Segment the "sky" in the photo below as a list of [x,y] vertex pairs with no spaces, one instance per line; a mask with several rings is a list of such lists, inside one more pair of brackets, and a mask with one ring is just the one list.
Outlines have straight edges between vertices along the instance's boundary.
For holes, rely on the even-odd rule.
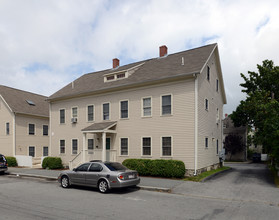
[[224,106],[224,113],[231,113],[246,96],[241,91],[239,84],[243,82],[240,73],[247,75],[248,71],[257,71],[257,64],[261,64],[264,59],[273,60],[275,65],[279,65],[279,0],[148,0],[0,0],[0,84],[11,87],[49,96],[83,74],[112,68],[112,58],[119,58],[121,65],[157,57],[159,56],[159,46],[167,45],[169,54],[178,52],[213,43],[218,44],[227,102]]

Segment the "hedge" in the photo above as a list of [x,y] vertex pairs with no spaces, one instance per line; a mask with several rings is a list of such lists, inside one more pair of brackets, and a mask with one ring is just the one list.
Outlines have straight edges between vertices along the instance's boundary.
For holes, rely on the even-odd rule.
[[42,168],[47,169],[62,169],[63,167],[61,158],[57,157],[47,157],[45,158],[44,159],[42,164]]
[[8,157],[5,157],[7,161],[9,167],[14,167],[18,166],[16,158],[14,157],[6,156]]
[[142,176],[166,177],[169,178],[183,178],[185,174],[186,168],[185,170],[185,165],[182,161],[174,160],[162,160],[138,159],[127,159],[123,161],[123,165],[130,169],[135,170]]

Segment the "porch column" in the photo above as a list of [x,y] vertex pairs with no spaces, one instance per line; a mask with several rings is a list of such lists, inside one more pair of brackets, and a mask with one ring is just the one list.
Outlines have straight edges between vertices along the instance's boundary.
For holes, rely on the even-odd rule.
[[86,139],[87,133],[83,133],[83,144],[82,159],[82,163],[84,163],[86,159],[86,154],[85,156],[86,152]]
[[106,134],[104,131],[102,134],[102,161],[106,161]]

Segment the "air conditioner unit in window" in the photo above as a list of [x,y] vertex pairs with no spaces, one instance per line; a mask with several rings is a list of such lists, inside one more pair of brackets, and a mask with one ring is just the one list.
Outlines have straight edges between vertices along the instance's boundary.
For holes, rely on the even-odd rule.
[[77,118],[72,118],[71,121],[73,123],[77,123]]

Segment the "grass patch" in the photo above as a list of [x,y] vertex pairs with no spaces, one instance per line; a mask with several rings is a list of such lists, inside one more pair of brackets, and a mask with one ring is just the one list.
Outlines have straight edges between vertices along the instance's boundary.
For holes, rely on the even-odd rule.
[[186,181],[190,181],[199,182],[203,180],[205,178],[209,176],[224,170],[227,170],[231,168],[229,167],[224,166],[220,168],[217,168],[219,169],[204,172],[199,175],[185,178],[182,180]]

